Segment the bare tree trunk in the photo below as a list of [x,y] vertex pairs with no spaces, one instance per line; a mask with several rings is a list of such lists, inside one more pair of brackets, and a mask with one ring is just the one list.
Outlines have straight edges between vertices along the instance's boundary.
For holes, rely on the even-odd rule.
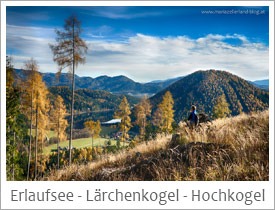
[[31,116],[30,129],[30,133],[29,148],[29,154],[28,165],[27,180],[27,181],[29,180],[30,170],[31,154],[31,149],[32,133],[32,120],[33,116],[32,118],[33,110],[33,90],[32,88],[31,97]]
[[37,176],[37,149],[38,135],[38,103],[36,106],[36,130],[35,145],[35,175],[34,179],[36,180]]
[[59,151],[60,153],[59,148],[59,143],[60,139],[59,141],[60,136],[59,127],[60,126],[59,123],[59,117],[58,120],[58,133],[57,146],[57,153],[58,151],[57,159],[58,157],[57,164],[57,169],[59,169]]
[[123,134],[124,138],[122,139],[124,139],[123,144],[123,151],[125,148],[125,140],[126,142],[125,135],[125,122],[126,124],[125,120],[125,116],[124,118],[124,127]]
[[69,150],[69,165],[71,165],[72,159],[71,151],[72,143],[73,126],[73,120],[74,104],[74,97],[75,81],[75,60],[74,56],[75,56],[74,50],[75,46],[74,33],[74,22],[73,25],[73,71],[72,75],[73,73],[72,84],[72,94],[71,111],[71,116],[70,133]]
[[41,158],[40,163],[41,167],[40,165],[41,174],[41,178],[43,174],[43,169],[42,171],[43,167],[42,165],[43,161],[43,138],[42,136],[41,143]]
[[94,143],[93,136],[95,135],[92,135],[92,156],[94,159],[94,146],[93,148]]
[[[14,166],[15,168],[14,163],[15,149],[15,148],[13,148],[13,162],[12,175],[13,178],[12,179],[14,182],[15,170]],[[15,145],[15,131],[14,133],[13,146],[14,147]]]
[[[7,173],[6,174],[7,180],[11,179],[11,168],[9,168],[9,172]],[[9,165],[10,167],[11,159],[9,154],[9,160],[8,158]],[[11,141],[9,136],[8,140],[9,140],[8,144],[11,145]],[[8,126],[8,133],[10,133],[10,126]]]

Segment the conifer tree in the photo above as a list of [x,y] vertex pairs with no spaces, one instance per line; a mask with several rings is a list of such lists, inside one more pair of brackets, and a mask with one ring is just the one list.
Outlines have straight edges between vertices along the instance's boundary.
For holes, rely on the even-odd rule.
[[213,117],[216,118],[224,118],[228,116],[231,112],[230,108],[229,110],[229,105],[226,100],[226,98],[224,94],[221,95],[221,96],[217,98],[216,103],[216,104],[213,108]]
[[99,137],[100,135],[101,129],[101,125],[99,120],[97,120],[95,128],[95,137]]
[[141,138],[145,139],[145,130],[147,123],[147,117],[150,116],[151,116],[151,106],[149,101],[147,97],[145,95],[142,100],[136,107],[135,112],[136,118],[136,122],[135,122],[139,127],[140,134]]
[[65,140],[66,140],[66,134],[65,130],[68,124],[67,120],[65,118],[67,114],[66,107],[63,99],[59,94],[55,100],[54,105],[52,108],[51,112],[51,116],[53,123],[53,128],[54,130],[57,134],[57,169],[59,169],[60,161],[60,154],[59,143]]
[[19,164],[19,155],[17,147],[17,143],[21,135],[23,135],[22,122],[20,118],[21,113],[20,108],[20,95],[21,91],[20,91],[19,87],[15,86],[13,76],[14,78],[14,72],[11,62],[11,58],[7,56],[6,65],[6,170],[7,180],[17,180],[23,171]]
[[49,128],[49,111],[50,105],[48,96],[49,94],[48,90],[45,84],[42,79],[42,75],[41,74],[37,74],[36,79],[36,86],[34,90],[34,101],[33,101],[35,108],[35,137],[35,169],[34,174],[35,172],[34,178],[36,179],[37,178],[38,170],[38,141],[40,141],[41,145],[41,149],[42,151],[43,142],[46,132]]
[[29,179],[29,175],[31,159],[31,150],[32,146],[31,145],[33,123],[35,126],[35,146],[34,177],[36,180],[37,176],[37,170],[38,166],[37,162],[38,158],[38,141],[41,141],[41,145],[48,125],[49,119],[48,115],[49,107],[48,91],[44,81],[42,79],[42,75],[38,71],[38,65],[35,60],[31,58],[30,60],[25,63],[26,72],[27,76],[27,81],[22,84],[23,90],[24,88],[23,105],[26,115],[30,120],[30,142],[28,170],[28,174],[27,179]]
[[162,116],[163,116],[162,109],[161,109],[158,107],[154,113],[152,119],[152,124],[157,127],[159,128],[162,127],[163,123]]
[[85,59],[84,54],[86,53],[88,48],[86,44],[80,37],[82,31],[81,27],[81,23],[74,14],[65,21],[64,30],[56,30],[57,37],[56,40],[58,42],[54,45],[49,45],[52,51],[54,56],[53,60],[58,64],[59,68],[58,75],[62,72],[62,70],[68,67],[71,73],[72,77],[72,88],[71,113],[70,131],[69,148],[69,165],[72,161],[72,150],[71,152],[72,144],[73,123],[74,107],[74,101],[75,79],[75,70],[78,64],[85,64]]
[[172,124],[174,121],[174,112],[173,107],[174,101],[172,97],[172,95],[170,91],[168,91],[164,94],[163,99],[163,100],[158,106],[159,109],[161,114],[160,128],[161,130],[166,132],[167,133],[171,131],[172,129]]
[[23,104],[25,111],[26,116],[29,118],[30,122],[30,129],[29,133],[30,137],[29,142],[29,154],[28,163],[27,180],[29,180],[30,174],[31,155],[32,153],[32,140],[33,134],[32,136],[33,125],[34,103],[33,105],[34,97],[34,90],[36,86],[36,77],[39,73],[38,72],[38,65],[36,61],[32,58],[29,59],[29,60],[25,62],[24,66],[25,72],[27,79],[27,81],[22,84],[26,94],[24,96],[23,100]]
[[130,116],[131,112],[130,110],[130,106],[128,102],[126,97],[124,95],[124,97],[121,102],[119,106],[119,110],[116,111],[114,115],[114,118],[117,119],[121,119],[120,128],[121,133],[122,131],[121,141],[123,141],[123,148],[125,148],[125,142],[129,137],[128,132],[132,126],[131,124],[131,120]]
[[92,121],[88,121],[84,123],[84,126],[89,130],[92,137],[92,148],[94,144],[94,142],[93,140],[95,140],[93,139],[99,137],[99,135],[101,131],[100,121],[99,120],[96,122]]

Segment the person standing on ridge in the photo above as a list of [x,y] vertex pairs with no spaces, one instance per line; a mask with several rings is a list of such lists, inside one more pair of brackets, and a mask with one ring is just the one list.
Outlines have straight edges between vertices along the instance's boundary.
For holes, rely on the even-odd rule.
[[187,124],[188,124],[191,129],[192,129],[196,126],[197,126],[199,122],[199,118],[196,110],[196,106],[192,105],[191,108],[191,112],[188,118]]

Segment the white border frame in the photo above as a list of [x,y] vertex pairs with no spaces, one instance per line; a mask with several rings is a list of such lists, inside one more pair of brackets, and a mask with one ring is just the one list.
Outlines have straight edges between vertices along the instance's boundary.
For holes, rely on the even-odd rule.
[[[139,209],[143,208],[158,209],[166,208],[180,209],[184,208],[193,209],[233,209],[237,208],[258,209],[274,209],[274,128],[274,85],[274,1],[196,1],[194,2],[172,1],[80,1],[3,1],[1,3],[1,100],[1,207],[8,209],[59,209],[90,209],[94,208],[99,209]],[[270,134],[269,145],[270,150],[269,157],[269,181],[235,182],[154,182],[126,182],[122,181],[114,182],[19,182],[6,182],[6,165],[5,161],[6,153],[6,122],[5,118],[6,114],[6,100],[5,96],[6,78],[5,64],[6,54],[6,6],[269,6],[269,78],[270,82],[269,107],[270,125],[269,130]],[[156,190],[174,190],[178,188],[184,193],[189,194],[191,189],[198,189],[208,191],[219,189],[225,189],[229,188],[236,191],[254,190],[266,188],[266,202],[262,202],[256,203],[251,206],[246,206],[238,202],[193,202],[183,199],[177,203],[169,203],[163,206],[158,205],[156,202],[130,202],[132,203],[124,202],[117,203],[111,202],[102,202],[98,203],[92,202],[86,202],[80,199],[73,202],[31,202],[10,202],[10,193],[11,189],[19,189],[23,190],[27,188],[34,191],[45,190],[49,188],[53,190],[74,191],[75,194],[85,195],[84,189],[88,189],[93,190],[97,188],[108,190],[112,190],[118,187],[121,191],[130,190],[137,190],[143,188],[149,191],[152,189]]]

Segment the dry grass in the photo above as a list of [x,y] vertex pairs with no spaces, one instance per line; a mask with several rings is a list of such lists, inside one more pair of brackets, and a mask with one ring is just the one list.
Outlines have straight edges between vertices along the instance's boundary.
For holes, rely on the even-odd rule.
[[159,134],[155,140],[147,142],[140,144],[133,148],[128,150],[122,151],[116,154],[108,154],[103,156],[98,160],[85,165],[74,164],[59,171],[55,171],[48,177],[44,179],[49,180],[75,180],[73,179],[88,180],[89,178],[90,172],[97,170],[101,168],[106,165],[117,164],[123,166],[123,164],[128,158],[135,157],[137,152],[144,156],[153,152],[166,148],[168,143],[171,138],[171,135],[167,135],[169,136]]
[[[209,142],[214,143],[217,145],[225,145],[229,146],[229,151],[216,151],[221,153],[208,158],[213,158],[213,163],[205,168],[204,169],[204,175],[203,180],[268,180],[269,170],[269,112],[267,110],[263,112],[253,113],[249,115],[243,114],[232,118],[218,119],[202,126],[196,131],[191,131],[182,124],[180,133],[186,140],[190,142],[198,140],[198,139],[203,142]],[[230,158],[231,161],[223,162],[221,157],[218,156],[222,154]],[[194,173],[199,171],[201,169],[193,169],[190,175],[192,177]]]
[[[263,112],[255,113],[249,115],[243,114],[236,117],[216,120],[211,123],[204,124],[195,130],[190,130],[184,123],[180,123],[178,132],[172,136],[157,135],[156,140],[141,144],[132,149],[113,155],[106,155],[99,160],[85,165],[73,165],[57,172],[52,172],[45,180],[178,180],[176,181],[186,180],[268,180],[269,168],[268,156],[269,150],[269,114],[267,110]],[[136,157],[136,152],[141,152],[141,157]]]

